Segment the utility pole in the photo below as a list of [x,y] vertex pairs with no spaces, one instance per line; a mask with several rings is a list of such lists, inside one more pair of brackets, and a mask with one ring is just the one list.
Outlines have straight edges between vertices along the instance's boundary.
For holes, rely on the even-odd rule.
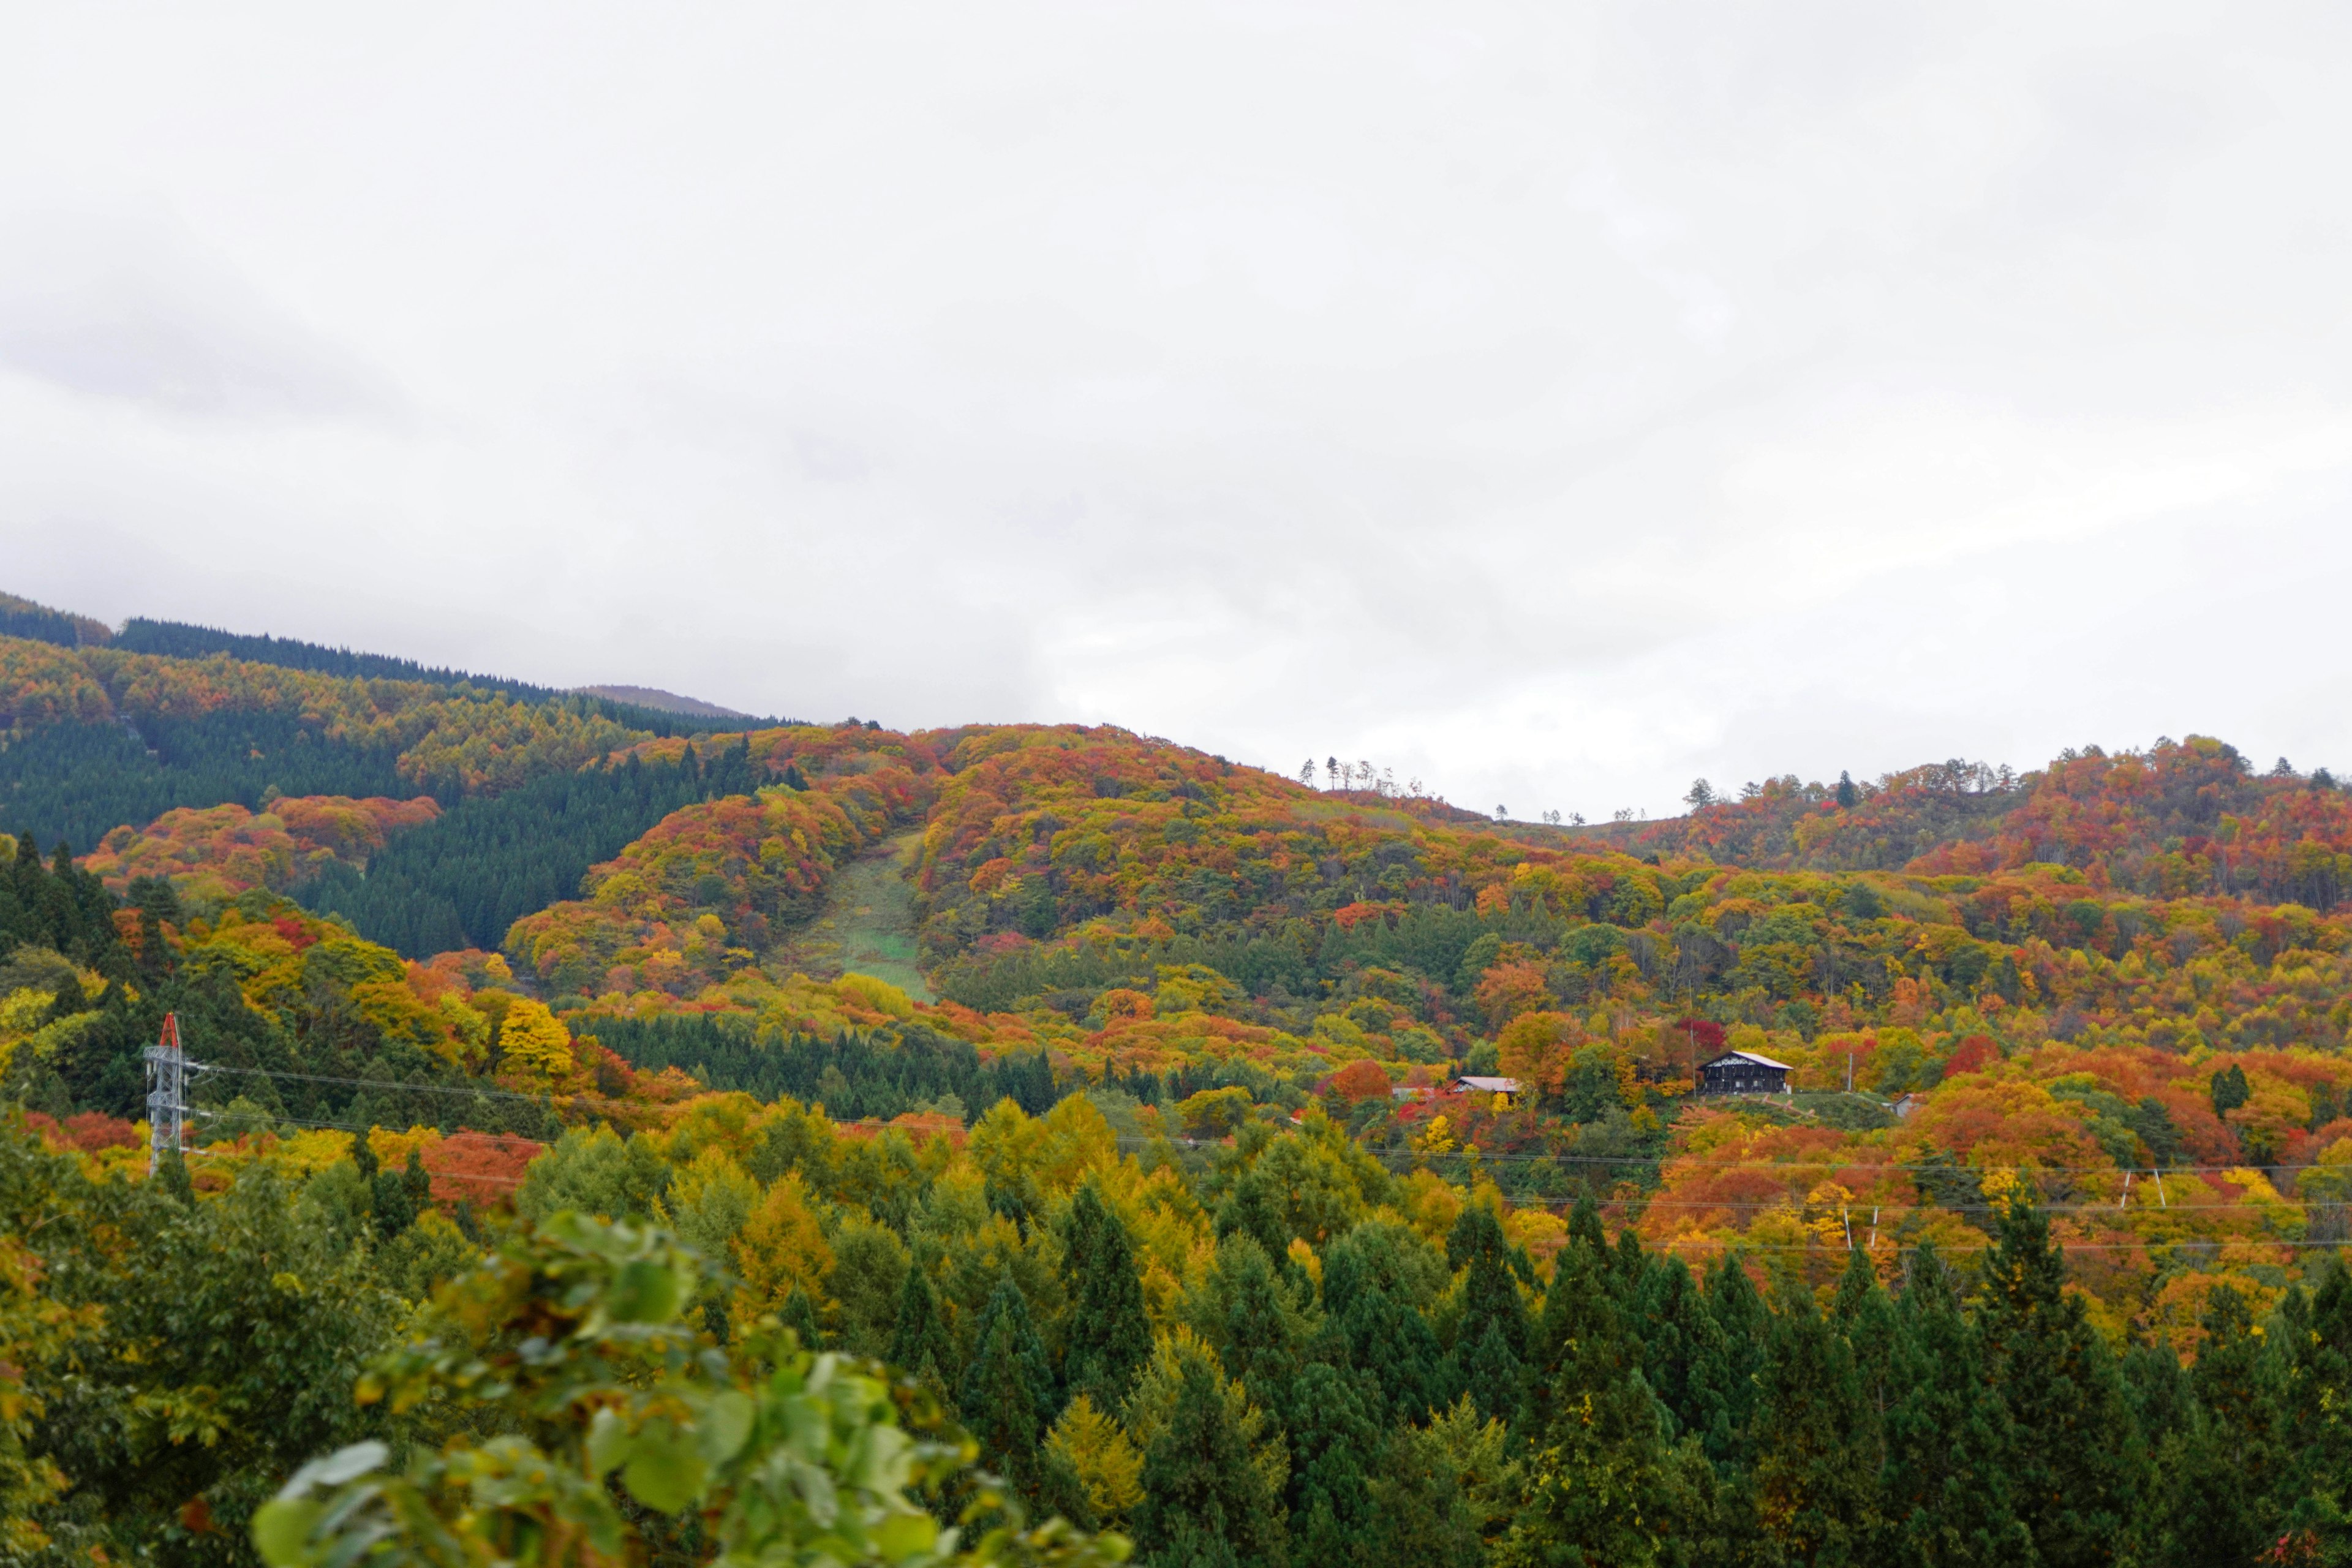
[[147,1098],[151,1126],[150,1176],[155,1174],[166,1148],[175,1154],[181,1153],[186,1112],[185,1089],[188,1065],[182,1048],[174,1014],[167,1014],[158,1045],[143,1049],[150,1091]]

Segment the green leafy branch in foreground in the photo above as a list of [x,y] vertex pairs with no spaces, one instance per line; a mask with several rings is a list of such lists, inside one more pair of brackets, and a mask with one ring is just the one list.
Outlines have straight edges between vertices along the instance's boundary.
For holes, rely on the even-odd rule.
[[[412,1564],[618,1565],[677,1560],[736,1564],[1005,1564],[1090,1568],[1123,1561],[1129,1544],[1118,1535],[1086,1536],[1057,1518],[1031,1529],[994,1479],[973,1468],[978,1448],[945,1419],[924,1389],[877,1363],[803,1350],[793,1331],[765,1319],[729,1352],[699,1339],[681,1319],[710,1267],[663,1232],[561,1215],[449,1284],[435,1304],[440,1333],[388,1354],[361,1384],[361,1399],[458,1428],[439,1449],[422,1448],[402,1472],[383,1443],[359,1443],[305,1466],[254,1519],[253,1540],[271,1568]],[[945,1528],[908,1490],[965,1500],[959,1526]]]

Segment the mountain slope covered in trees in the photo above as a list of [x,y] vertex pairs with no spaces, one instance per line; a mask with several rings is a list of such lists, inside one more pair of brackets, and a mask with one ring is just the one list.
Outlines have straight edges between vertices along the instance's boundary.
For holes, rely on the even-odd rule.
[[[491,684],[140,651],[62,616],[0,646],[0,1494],[58,1551],[225,1552],[298,1458],[359,1436],[417,1435],[331,1397],[278,1424],[282,1377],[348,1382],[439,1284],[508,1248],[538,1258],[565,1210],[664,1229],[704,1258],[674,1310],[720,1354],[749,1354],[761,1320],[906,1369],[1033,1510],[1128,1531],[1149,1563],[1989,1561],[2206,1564],[2345,1556],[2352,1283],[2340,1266],[2352,1190],[2352,804],[2326,773],[2256,769],[2218,740],[2070,754],[2022,777],[1953,763],[1857,785],[1767,784],[1673,821],[1582,833],[1292,779],[1111,727],[771,725],[665,734],[621,711]],[[785,961],[855,856],[908,838],[916,955],[936,1003],[858,973],[814,980]],[[142,1051],[171,1012],[199,1061],[191,1154],[144,1175]],[[155,1293],[194,1304],[272,1291],[271,1344],[239,1382],[163,1331]],[[1694,1068],[1728,1047],[1786,1064],[1790,1095],[1699,1096]],[[300,1289],[239,1276],[220,1227],[267,1238]],[[1515,1093],[1446,1092],[1463,1072],[1516,1079]]]

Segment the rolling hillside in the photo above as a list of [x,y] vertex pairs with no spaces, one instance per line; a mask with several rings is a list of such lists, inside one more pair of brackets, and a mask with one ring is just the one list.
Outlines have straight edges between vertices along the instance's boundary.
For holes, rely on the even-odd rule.
[[[2033,1420],[2019,1312],[2089,1380],[2074,1414],[2123,1458],[2068,1483],[2155,1532],[2189,1527],[2135,1500],[2221,1454],[2222,1398],[2179,1381],[2236,1355],[2278,1387],[2320,1387],[2288,1328],[2344,1317],[2352,1160],[2352,803],[2326,774],[2257,769],[2214,739],[2070,754],[2021,777],[1958,763],[1829,787],[1779,780],[1667,822],[1560,828],[1295,780],[1117,728],[705,722],[275,640],[103,627],[12,600],[0,681],[0,1091],[16,1105],[6,1148],[95,1215],[143,1163],[144,1049],[170,1012],[202,1062],[192,1192],[346,1227],[379,1289],[421,1299],[495,1237],[566,1208],[669,1225],[733,1272],[696,1307],[715,1344],[763,1311],[929,1379],[1033,1501],[1169,1544],[1156,1444],[1187,1376],[1265,1453],[1214,1481],[1313,1548],[1484,1562],[1549,1530],[1579,1440],[1557,1397],[1626,1402],[1611,1452],[1636,1455],[1652,1507],[1710,1540],[1772,1540],[1773,1436],[1874,1356],[1890,1401],[1924,1395],[1935,1343],[1994,1359],[1967,1394],[2023,1467]],[[1858,1393],[1819,1416],[1872,1424],[1874,1521],[1936,1459]],[[1740,1100],[1696,1094],[1696,1065],[1732,1048],[1785,1064],[1791,1093]],[[2320,1484],[2277,1455],[2260,1529],[2277,1529]],[[1515,1094],[1445,1092],[1464,1072],[1517,1080]],[[2049,1535],[2021,1492],[2000,1528]],[[1097,1317],[1127,1348],[1087,1350]],[[1454,1545],[1410,1544],[1437,1517]]]

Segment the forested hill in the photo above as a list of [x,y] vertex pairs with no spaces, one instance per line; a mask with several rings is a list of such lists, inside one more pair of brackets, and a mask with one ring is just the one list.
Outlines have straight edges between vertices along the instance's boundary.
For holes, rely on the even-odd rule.
[[[778,1388],[773,1320],[813,1345],[888,1357],[909,1379],[873,1409],[949,1409],[1034,1513],[1131,1530],[1148,1563],[1996,1562],[2190,1564],[2352,1561],[2352,932],[2347,799],[2325,773],[2257,772],[2218,740],[2068,755],[2021,778],[1955,763],[1853,785],[1769,784],[1666,823],[1517,824],[1380,788],[1328,789],[1112,726],[977,725],[908,733],[857,722],[666,731],[621,710],[511,687],[132,650],[60,615],[0,643],[0,1521],[7,1550],[76,1561],[223,1560],[296,1465],[341,1442],[380,1437],[457,1466],[507,1419],[453,1385],[391,1415],[346,1397],[367,1364],[473,1379],[478,1352],[383,1362],[419,1329],[483,1335],[482,1358],[570,1313],[701,1346],[695,1376]],[[735,1395],[697,1384],[643,1438],[605,1420],[565,1458],[674,1502],[750,1452]],[[171,1016],[197,1062],[186,1152],[147,1174],[145,1051]],[[800,961],[820,920],[909,956],[928,992]],[[593,1486],[563,1494],[656,1556],[694,1557],[661,1503],[625,1515]],[[301,1485],[355,1487],[344,1510],[279,1510],[289,1531],[374,1528],[364,1451]],[[1701,1065],[1730,1049],[1778,1065],[1785,1093],[1706,1094]]]
[[717,727],[679,721],[713,721],[775,724],[785,721],[758,720],[645,688],[578,688],[566,691],[509,679],[425,666],[414,660],[259,635],[246,635],[185,623],[131,617],[121,630],[101,641],[121,651],[197,660],[215,656],[332,676],[469,688],[539,702],[580,696],[604,716],[665,734]]
[[2326,767],[2300,773],[2284,760],[2259,772],[2235,748],[2218,739],[2195,736],[2112,754],[2095,745],[2065,753],[2042,769],[2021,775],[1965,761],[1927,765],[1865,783],[1800,784],[1793,774],[1747,786],[1738,799],[1716,800],[1701,780],[1690,816],[1646,826],[1633,838],[1639,852],[1703,857],[1727,864],[1774,869],[1908,869],[1924,874],[1978,873],[2042,864],[2079,868],[2098,885],[2156,896],[2207,891],[2329,908],[2352,883],[2352,802]]

